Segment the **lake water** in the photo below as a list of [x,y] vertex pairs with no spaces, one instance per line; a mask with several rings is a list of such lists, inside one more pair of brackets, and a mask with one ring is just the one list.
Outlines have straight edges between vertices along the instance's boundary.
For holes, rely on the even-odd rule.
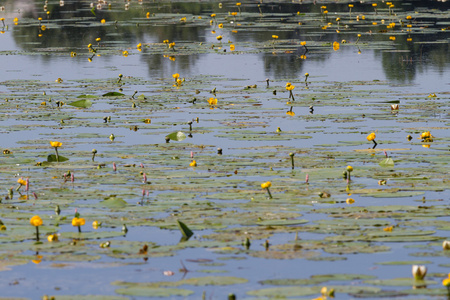
[[[448,3],[440,1],[392,1],[391,8],[384,2],[284,1],[266,3],[188,2],[114,1],[92,11],[88,1],[49,1],[46,13],[41,2],[6,1],[0,15],[6,21],[0,36],[1,147],[13,153],[0,156],[2,197],[0,217],[7,229],[0,236],[0,297],[36,299],[49,294],[59,299],[123,299],[145,299],[159,296],[174,299],[225,299],[232,292],[240,299],[272,299],[278,296],[299,299],[318,298],[323,286],[336,289],[336,299],[395,297],[405,299],[431,298],[446,299],[447,292],[440,282],[448,275],[448,251],[442,251],[442,241],[448,238],[448,149],[449,144],[448,123],[450,68]],[[28,218],[39,214],[44,222],[40,230],[41,244],[35,244],[35,231]],[[412,279],[411,266],[415,264],[428,266],[426,281]],[[70,161],[46,162],[48,155],[55,153],[48,141],[62,141],[57,153]],[[76,209],[87,220],[81,235],[70,223]],[[182,243],[176,220],[183,221],[195,235]],[[16,188],[19,177],[30,178],[30,194]],[[165,136],[181,130],[188,138],[166,143]],[[79,109],[68,104],[81,99],[91,99],[92,106]],[[394,160],[395,166],[379,166],[386,154]],[[342,175],[348,164],[354,167],[348,183]],[[273,199],[259,185],[270,180]],[[47,242],[47,234],[60,233],[59,242]],[[293,101],[286,90],[287,81],[295,85]],[[63,174],[70,170],[75,176],[75,182],[64,181]],[[432,141],[419,138],[424,131],[431,131]],[[375,131],[377,147],[365,138]],[[174,85],[175,72],[186,81]],[[123,96],[101,96],[108,92],[122,92]],[[96,229],[90,226],[95,219],[104,224]],[[290,152],[295,154],[295,169],[291,168]],[[54,215],[55,205],[61,206],[61,216]],[[210,97],[219,99],[215,106],[207,103]],[[251,242],[249,249],[242,244],[247,236]],[[101,248],[98,244],[110,241],[111,247]],[[9,188],[14,189],[13,199],[7,198]],[[175,42],[174,50],[162,41]],[[145,244],[150,247],[147,253],[140,251]],[[339,42],[339,50],[333,50],[333,42]],[[399,104],[399,110],[391,110],[391,104]],[[129,232],[120,232],[125,222]],[[92,161],[93,147],[99,152]],[[188,166],[195,158],[197,167]]]

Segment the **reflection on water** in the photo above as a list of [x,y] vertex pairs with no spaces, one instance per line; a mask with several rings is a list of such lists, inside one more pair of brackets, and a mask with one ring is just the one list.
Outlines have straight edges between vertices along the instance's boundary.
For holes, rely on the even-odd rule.
[[[219,29],[216,24],[210,26],[211,13],[225,14],[227,25],[238,32],[223,31],[226,39],[237,44],[246,42],[246,47],[252,47],[249,43],[265,43],[269,47],[272,34],[278,34],[279,40],[297,42],[304,41],[325,44],[344,40],[352,44],[350,48],[354,57],[373,51],[375,55],[364,56],[364,60],[375,59],[370,65],[380,64],[388,80],[408,83],[415,80],[418,73],[426,72],[431,65],[441,74],[448,67],[449,57],[448,30],[440,23],[446,4],[438,1],[394,1],[396,15],[409,11],[412,16],[410,21],[389,13],[381,2],[376,15],[372,5],[356,4],[351,14],[347,4],[302,1],[298,3],[264,3],[258,6],[251,4],[242,7],[242,14],[232,17],[230,13],[237,10],[234,2],[223,2],[222,8],[215,2],[202,3],[164,2],[151,3],[131,2],[128,11],[122,2],[113,2],[109,10],[107,4],[91,13],[90,1],[65,1],[64,6],[49,4],[46,13],[41,2],[6,1],[4,15],[9,26],[0,38],[3,45],[0,50],[38,51],[45,54],[34,58],[46,64],[59,64],[53,56],[72,52],[87,53],[86,46],[97,38],[101,39],[100,50],[111,50],[103,56],[120,54],[120,50],[133,50],[137,43],[160,43],[164,40],[176,41],[178,50],[177,55],[169,58],[158,53],[153,53],[144,47],[139,58],[139,66],[147,66],[149,76],[165,76],[167,68],[188,74],[194,74],[199,68],[204,69],[205,60],[201,55],[183,55],[184,45],[214,42],[216,33],[210,33]],[[326,67],[331,54],[313,48],[308,52],[302,47],[290,46],[287,42],[285,53],[265,51],[255,57],[263,63],[263,73],[259,76],[273,78],[302,76],[304,62],[313,63],[319,68]],[[367,49],[366,44],[385,43],[391,33],[384,28],[392,22],[396,23],[395,39],[390,45],[379,50]],[[336,17],[348,18],[337,25],[338,30],[323,30],[307,25],[313,22],[311,17],[321,20],[326,27],[331,22],[336,26]],[[355,42],[356,32],[362,32],[361,48]],[[13,17],[19,17],[19,26],[11,25]],[[321,8],[323,4],[327,5],[328,15],[324,16]],[[374,20],[373,24],[363,21],[367,15]],[[88,65],[88,60],[78,60],[77,64]],[[11,35],[16,45],[9,48]],[[43,24],[47,27],[44,32],[38,24]],[[120,69],[122,60],[117,60],[116,65]],[[54,51],[56,55],[49,55],[46,50]],[[188,22],[178,22],[184,16]],[[151,22],[146,22],[147,11]],[[301,25],[291,27],[299,21]],[[103,18],[107,23],[101,24]],[[15,66],[21,70],[25,67]],[[37,21],[40,16],[42,23]]]

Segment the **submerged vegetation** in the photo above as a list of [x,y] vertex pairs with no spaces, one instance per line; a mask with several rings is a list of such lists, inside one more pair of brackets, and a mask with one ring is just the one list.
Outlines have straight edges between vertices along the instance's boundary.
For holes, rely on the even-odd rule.
[[[0,272],[15,278],[1,283],[2,296],[33,299],[47,295],[72,299],[127,299],[127,295],[137,297],[269,299],[283,297],[333,298],[444,297],[449,295],[448,265],[444,259],[449,256],[448,159],[449,142],[448,125],[449,93],[445,86],[431,89],[413,80],[416,72],[427,72],[429,65],[448,75],[448,12],[435,1],[403,1],[423,6],[401,5],[401,1],[356,3],[329,1],[303,1],[274,3],[165,1],[130,1],[84,1],[34,2],[21,8],[17,1],[6,1],[0,10],[0,40],[15,47],[0,46],[0,58],[8,71],[0,75],[1,198],[0,205]],[[369,53],[379,57],[386,78],[366,79],[363,60],[359,70],[339,70],[340,81],[332,80],[323,75],[331,71],[325,60],[336,56],[347,64]],[[44,61],[47,72],[32,73],[32,65],[11,66],[17,59]],[[250,72],[255,56],[265,73]],[[360,80],[347,80],[353,71],[361,73]],[[18,68],[22,74],[16,75],[9,68]],[[26,286],[22,278],[33,282]]]

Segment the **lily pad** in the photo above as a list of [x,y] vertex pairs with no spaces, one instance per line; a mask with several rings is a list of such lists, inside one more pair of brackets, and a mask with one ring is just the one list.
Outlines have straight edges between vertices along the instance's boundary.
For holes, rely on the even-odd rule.
[[174,141],[182,141],[186,139],[186,135],[183,132],[179,131],[178,132],[174,132],[166,136],[166,138],[167,138]]
[[106,97],[110,96],[115,97],[124,96],[124,94],[119,92],[109,92],[104,94],[101,96]]
[[80,108],[88,108],[92,106],[92,101],[88,99],[83,99],[85,100],[80,100],[69,103],[67,104],[69,105]]
[[69,158],[59,155],[58,158],[57,158],[55,154],[50,154],[52,155],[48,155],[47,160],[47,162],[64,162],[69,160]]
[[381,161],[380,161],[379,165],[383,167],[394,167],[394,162],[392,158],[386,158]]
[[116,289],[115,292],[119,294],[133,296],[147,296],[151,295],[153,297],[165,297],[182,296],[186,297],[193,294],[194,292],[190,290],[173,288],[167,288],[147,286],[132,286],[126,288]]
[[123,208],[129,205],[128,204],[124,199],[116,197],[112,196],[114,197],[109,197],[104,200],[100,202],[100,205],[108,208]]

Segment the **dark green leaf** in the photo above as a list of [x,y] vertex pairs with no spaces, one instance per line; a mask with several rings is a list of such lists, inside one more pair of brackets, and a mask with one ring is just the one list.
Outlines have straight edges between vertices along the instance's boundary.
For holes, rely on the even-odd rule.
[[67,161],[70,159],[60,155],[58,157],[58,161],[55,154],[50,154],[52,155],[48,155],[47,160],[47,162],[62,162]]
[[124,95],[123,93],[115,92],[109,92],[107,93],[106,93],[102,95],[103,97],[110,96],[124,96]]
[[75,107],[84,108],[88,108],[92,106],[92,101],[91,101],[88,99],[82,99],[84,100],[80,100],[73,102],[67,104]]

